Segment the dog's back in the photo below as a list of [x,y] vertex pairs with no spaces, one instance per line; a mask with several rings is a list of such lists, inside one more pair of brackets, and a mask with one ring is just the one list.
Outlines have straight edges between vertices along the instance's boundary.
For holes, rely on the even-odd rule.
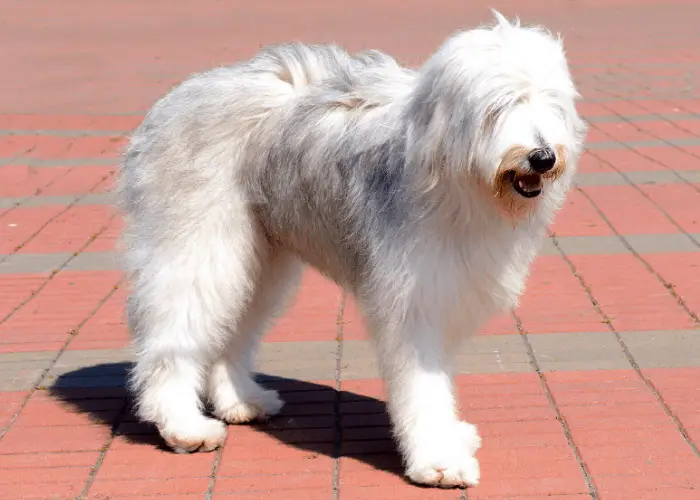
[[236,163],[252,131],[269,115],[292,100],[303,96],[311,87],[328,84],[336,88],[338,100],[377,104],[395,95],[395,87],[390,80],[384,85],[362,85],[361,78],[379,81],[386,76],[384,71],[374,75],[373,68],[397,68],[397,74],[409,73],[399,67],[391,57],[375,50],[351,55],[335,45],[313,45],[291,43],[267,47],[249,60],[232,66],[219,68],[192,76],[158,101],[149,112],[141,126],[135,131],[127,148],[119,183],[122,206],[128,213],[139,209],[139,202],[145,202],[142,189],[155,184],[179,191],[165,193],[161,202],[185,199],[187,194],[183,191],[210,181],[218,184],[221,168],[212,168],[212,157],[225,154],[230,162]]
[[[154,105],[128,145],[119,178],[120,200],[127,222],[122,241],[131,249],[136,239],[147,240],[176,241],[210,215],[213,202],[236,199],[242,210],[261,200],[259,177],[243,171],[256,162],[244,156],[262,154],[261,145],[249,146],[251,140],[256,143],[269,134],[270,124],[283,115],[283,108],[292,109],[300,102],[310,103],[322,112],[326,108],[349,114],[365,109],[373,109],[394,101],[412,83],[413,73],[399,66],[393,58],[378,51],[369,51],[352,55],[333,45],[311,45],[292,43],[267,47],[249,60],[233,66],[219,68],[193,76],[174,89]],[[127,268],[135,272],[143,267],[142,252],[129,252]],[[147,238],[140,231],[148,231]]]

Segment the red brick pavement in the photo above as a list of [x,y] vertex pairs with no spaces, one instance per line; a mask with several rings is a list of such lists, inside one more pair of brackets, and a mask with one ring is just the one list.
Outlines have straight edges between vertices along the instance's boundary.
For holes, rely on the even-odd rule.
[[[153,430],[134,421],[123,387],[123,363],[106,363],[99,357],[129,345],[123,318],[125,291],[117,266],[103,264],[115,249],[122,222],[108,204],[113,171],[126,136],[158,95],[191,72],[250,55],[259,45],[291,39],[340,42],[352,50],[370,47],[387,50],[409,64],[418,64],[452,30],[489,19],[485,3],[444,0],[434,2],[206,1],[43,2],[40,9],[31,2],[0,1],[6,21],[0,34],[5,77],[0,82],[0,381],[10,381],[0,393],[0,500],[33,499],[351,499],[668,500],[700,499],[700,399],[698,362],[668,367],[652,366],[624,342],[629,333],[671,339],[671,330],[697,331],[700,312],[700,123],[698,3],[694,1],[610,0],[503,2],[495,7],[564,32],[574,75],[585,98],[579,109],[590,122],[589,149],[581,159],[581,185],[573,190],[552,228],[554,249],[538,258],[521,305],[513,314],[495,318],[479,332],[483,338],[555,338],[577,333],[608,334],[625,349],[626,370],[594,370],[573,353],[582,370],[459,375],[459,401],[465,417],[479,426],[486,442],[479,454],[483,467],[483,484],[467,491],[431,491],[405,484],[390,436],[379,381],[369,374],[357,380],[275,381],[288,403],[280,417],[265,425],[232,429],[223,451],[185,457],[162,450]],[[328,281],[311,272],[306,275],[298,299],[265,339],[283,346],[323,341],[363,341],[367,336],[354,303]],[[55,391],[44,388],[51,379],[12,386],[25,371],[54,369],[68,355],[85,357],[72,384]],[[98,364],[108,377],[92,378],[80,370]],[[530,351],[531,363],[539,368],[537,353]],[[31,259],[50,259],[44,268]]]

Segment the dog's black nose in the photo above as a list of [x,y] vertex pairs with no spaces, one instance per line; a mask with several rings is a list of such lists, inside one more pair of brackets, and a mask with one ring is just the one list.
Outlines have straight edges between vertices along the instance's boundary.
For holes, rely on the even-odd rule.
[[553,150],[549,148],[543,148],[532,151],[528,157],[528,159],[530,166],[535,172],[542,173],[546,172],[552,169],[556,162],[556,156]]

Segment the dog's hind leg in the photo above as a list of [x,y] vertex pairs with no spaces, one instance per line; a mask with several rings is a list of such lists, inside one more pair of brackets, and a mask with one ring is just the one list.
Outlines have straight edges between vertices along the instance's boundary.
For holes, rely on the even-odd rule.
[[222,357],[213,365],[209,378],[208,395],[216,416],[227,422],[235,424],[248,422],[277,414],[283,405],[276,391],[263,389],[253,378],[253,358],[260,339],[275,317],[283,312],[298,284],[303,266],[298,259],[284,252],[277,252],[262,263],[259,280],[251,302],[239,322],[233,326],[231,335]]
[[229,325],[241,318],[252,296],[259,267],[261,248],[257,227],[242,201],[237,207],[234,199],[220,206],[212,206],[195,221],[181,219],[180,226],[168,230],[168,239],[152,237],[152,232],[140,232],[127,254],[127,261],[134,274],[132,281],[133,290],[128,305],[129,322],[135,338],[136,363],[131,375],[131,384],[136,393],[136,410],[143,420],[155,423],[166,442],[178,452],[210,451],[224,443],[226,432],[225,423],[204,415],[202,402],[210,366],[221,356],[230,335]]

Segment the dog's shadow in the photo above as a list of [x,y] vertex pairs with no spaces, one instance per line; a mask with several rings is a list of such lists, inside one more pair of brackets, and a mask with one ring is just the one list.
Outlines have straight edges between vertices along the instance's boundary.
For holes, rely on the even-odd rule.
[[[250,424],[257,432],[265,433],[281,443],[307,452],[313,456],[324,455],[333,458],[350,457],[378,469],[400,476],[402,469],[401,462],[391,435],[385,403],[377,399],[347,391],[336,391],[333,387],[289,378],[258,374],[257,379],[264,387],[277,389],[286,403],[281,413],[268,421]],[[131,367],[131,363],[108,363],[79,369],[60,375],[48,390],[50,394],[76,412],[87,414],[93,423],[106,426],[116,435],[131,442],[166,450],[168,449],[153,426],[139,422],[134,414],[131,396],[125,388],[127,374]],[[229,426],[229,433],[234,441],[237,426]]]

